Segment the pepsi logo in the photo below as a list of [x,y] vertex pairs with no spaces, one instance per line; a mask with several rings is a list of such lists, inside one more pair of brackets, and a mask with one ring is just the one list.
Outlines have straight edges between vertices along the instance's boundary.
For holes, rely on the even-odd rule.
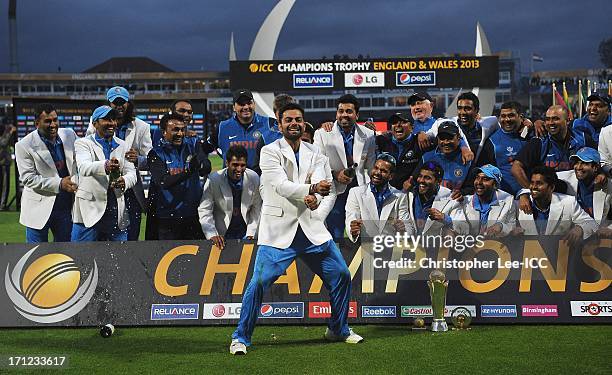
[[357,85],[361,85],[363,82],[363,76],[359,74],[355,74],[352,79],[354,84]]
[[212,310],[212,312],[213,316],[218,317],[220,317],[224,316],[226,311],[224,306],[222,305],[215,305]]
[[400,73],[399,79],[401,84],[406,84],[410,83],[411,78],[410,74],[406,73],[402,73],[401,75]]
[[260,311],[261,315],[264,316],[271,316],[273,313],[273,306],[269,304],[265,304],[261,306]]

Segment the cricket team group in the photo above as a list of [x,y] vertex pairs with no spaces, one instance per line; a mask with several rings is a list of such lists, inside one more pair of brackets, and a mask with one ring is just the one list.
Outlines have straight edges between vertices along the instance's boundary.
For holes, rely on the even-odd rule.
[[[349,328],[347,320],[352,278],[337,243],[364,241],[381,234],[408,233],[418,235],[482,235],[492,238],[521,235],[562,235],[571,247],[590,237],[612,238],[610,222],[612,199],[612,128],[610,96],[596,92],[589,97],[585,116],[572,120],[565,106],[551,105],[542,119],[526,119],[519,102],[503,102],[498,116],[480,116],[478,97],[469,91],[458,96],[456,118],[433,118],[434,100],[425,92],[416,92],[408,98],[409,109],[389,116],[386,131],[377,133],[373,122],[359,123],[360,100],[349,93],[337,98],[336,120],[312,127],[302,106],[286,93],[274,97],[275,119],[256,113],[254,96],[247,88],[233,92],[233,115],[213,129],[207,139],[199,138],[191,128],[193,109],[190,100],[176,100],[155,129],[136,117],[131,95],[123,86],[109,88],[106,104],[95,109],[85,136],[79,138],[72,129],[60,127],[58,112],[51,104],[41,104],[35,112],[35,129],[15,144],[16,161],[22,188],[20,223],[25,226],[27,243],[47,242],[50,229],[55,241],[138,241],[143,213],[147,213],[145,240],[210,240],[222,250],[229,239],[257,240],[258,248],[252,278],[243,296],[240,320],[230,345],[230,354],[246,354],[264,293],[298,256],[321,278],[330,295],[332,313],[324,337],[329,340],[358,343],[364,339]],[[209,155],[216,152],[223,158],[224,169],[212,171]],[[146,195],[140,171],[147,171],[151,178]]]

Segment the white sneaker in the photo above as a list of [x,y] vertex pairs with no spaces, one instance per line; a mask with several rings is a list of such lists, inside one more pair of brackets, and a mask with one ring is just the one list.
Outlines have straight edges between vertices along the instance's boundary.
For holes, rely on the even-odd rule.
[[364,338],[357,334],[351,329],[348,331],[350,332],[348,336],[340,336],[335,334],[328,328],[327,328],[324,336],[326,340],[331,341],[337,341],[337,342],[341,341],[352,344],[356,344],[362,342]]
[[229,348],[230,354],[235,355],[243,355],[247,354],[247,352],[246,345],[242,343],[237,339],[233,339],[231,343]]

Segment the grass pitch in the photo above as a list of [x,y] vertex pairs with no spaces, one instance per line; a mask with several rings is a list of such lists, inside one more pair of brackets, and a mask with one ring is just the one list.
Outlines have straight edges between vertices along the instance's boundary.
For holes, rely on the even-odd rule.
[[232,356],[227,352],[233,327],[118,328],[114,335],[106,340],[100,337],[96,329],[52,329],[0,330],[0,356],[6,362],[7,355],[67,355],[66,373],[141,373],[145,374],[180,373],[262,373],[266,374],[305,373],[326,374],[347,373],[476,374],[506,373],[511,374],[609,374],[612,326],[476,326],[468,331],[450,331],[446,333],[412,332],[408,326],[367,326],[353,327],[366,339],[362,344],[328,343],[322,338],[325,327],[267,326],[257,327],[253,339],[253,345],[246,356]]

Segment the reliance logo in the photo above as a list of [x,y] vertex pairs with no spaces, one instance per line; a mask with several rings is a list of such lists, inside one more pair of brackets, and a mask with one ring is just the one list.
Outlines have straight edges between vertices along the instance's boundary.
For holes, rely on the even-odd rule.
[[199,313],[199,304],[153,304],[151,307],[151,320],[179,320],[198,319]]
[[299,74],[293,74],[293,88],[334,88],[334,78],[333,73],[301,73]]

